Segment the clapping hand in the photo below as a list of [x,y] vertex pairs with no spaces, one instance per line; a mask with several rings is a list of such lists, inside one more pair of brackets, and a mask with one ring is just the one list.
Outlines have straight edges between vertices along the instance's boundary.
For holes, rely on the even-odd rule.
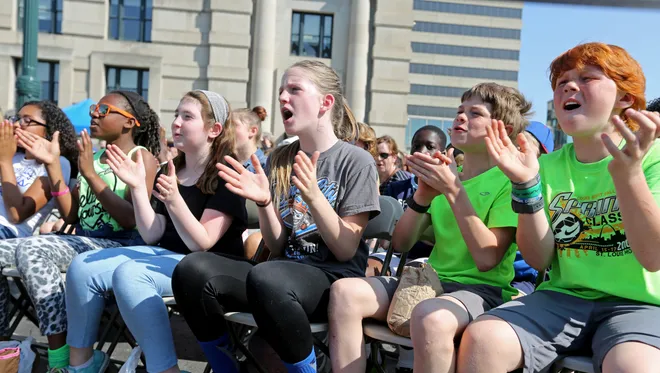
[[270,204],[271,198],[268,177],[266,176],[257,156],[254,153],[250,158],[256,172],[253,173],[245,169],[241,163],[229,156],[225,156],[225,160],[228,165],[219,163],[215,166],[219,169],[219,175],[226,183],[227,189],[233,193],[262,205]]
[[521,132],[516,139],[520,149],[515,146],[508,136],[504,123],[498,120],[493,120],[491,126],[487,126],[487,134],[485,141],[488,152],[499,168],[512,182],[519,183],[524,183],[533,179],[539,172],[539,164],[536,153],[525,137]]
[[50,165],[58,159],[60,155],[59,131],[54,132],[51,141],[20,128],[15,129],[17,140],[19,145],[32,155],[38,161],[46,165]]
[[116,176],[126,184],[129,188],[134,189],[140,186],[146,186],[145,182],[146,178],[146,172],[143,157],[140,151],[136,151],[136,161],[134,161],[129,157],[116,145],[109,144],[106,148],[107,163],[113,171]]
[[639,111],[631,109],[627,109],[625,113],[628,117],[636,122],[639,126],[639,130],[633,133],[627,126],[623,120],[617,115],[613,117],[613,122],[618,132],[622,135],[626,142],[625,146],[620,150],[607,134],[601,135],[603,143],[613,158],[608,165],[608,169],[613,178],[618,177],[629,178],[632,174],[642,172],[641,165],[643,159],[653,144],[660,131],[660,116],[657,112]]

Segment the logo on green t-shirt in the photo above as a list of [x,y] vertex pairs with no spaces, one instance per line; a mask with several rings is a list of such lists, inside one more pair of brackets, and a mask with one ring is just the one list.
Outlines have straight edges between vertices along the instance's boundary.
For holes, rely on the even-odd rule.
[[579,199],[574,197],[572,192],[558,193],[553,197],[548,206],[551,220],[551,224],[560,257],[566,250],[569,257],[572,251],[578,258],[581,253],[588,255],[590,251],[595,252],[597,256],[614,256],[625,255],[629,249],[623,227],[618,201],[614,190],[610,192]]

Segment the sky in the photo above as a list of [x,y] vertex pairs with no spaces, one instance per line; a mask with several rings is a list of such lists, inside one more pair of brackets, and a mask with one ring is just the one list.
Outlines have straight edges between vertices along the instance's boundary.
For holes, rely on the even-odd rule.
[[660,97],[660,48],[657,37],[660,33],[660,9],[645,9],[618,7],[614,8],[593,6],[561,5],[525,2],[523,13],[523,26],[521,40],[520,67],[518,82],[520,91],[533,103],[534,114],[532,119],[545,123],[547,114],[547,102],[552,99],[553,95],[548,78],[548,67],[552,60],[566,50],[580,43],[598,41],[623,47],[640,63],[645,73],[647,86],[646,94],[647,100]]

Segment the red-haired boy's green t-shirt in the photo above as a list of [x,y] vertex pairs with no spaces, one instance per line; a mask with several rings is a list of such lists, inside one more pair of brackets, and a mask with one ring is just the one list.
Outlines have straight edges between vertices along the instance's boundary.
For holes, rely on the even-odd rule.
[[[445,281],[466,284],[484,284],[502,288],[502,300],[509,301],[513,295],[519,294],[510,284],[514,277],[514,269],[513,264],[517,248],[514,243],[510,246],[500,263],[490,270],[485,272],[479,271],[469,251],[450,206],[445,196],[441,195],[433,199],[429,212],[435,237],[435,245],[429,257],[428,262],[438,274],[441,281]],[[488,228],[517,227],[517,216],[511,208],[511,182],[496,166],[487,171],[462,183],[469,199],[477,215]]]
[[[653,273],[645,270],[636,258],[628,244],[613,181],[608,170],[608,164],[612,160],[611,156],[594,163],[585,164],[577,161],[573,144],[566,144],[559,151],[540,157],[540,171],[545,202],[545,210],[554,233],[556,254],[553,260],[549,280],[539,286],[538,290],[553,290],[585,299],[596,300],[614,296],[660,306],[660,272]],[[660,203],[660,143],[656,141],[642,163],[643,171],[656,203]],[[660,256],[660,241],[657,249]]]

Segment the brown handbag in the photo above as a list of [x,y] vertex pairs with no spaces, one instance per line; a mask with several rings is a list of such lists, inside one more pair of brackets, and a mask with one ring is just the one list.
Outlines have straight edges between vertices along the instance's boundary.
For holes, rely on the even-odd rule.
[[443,294],[443,289],[438,276],[434,269],[428,264],[424,263],[421,267],[415,267],[405,266],[396,291],[394,295],[388,311],[387,322],[390,329],[395,333],[401,336],[410,337],[410,321],[412,312],[415,306],[424,300],[434,298]]

